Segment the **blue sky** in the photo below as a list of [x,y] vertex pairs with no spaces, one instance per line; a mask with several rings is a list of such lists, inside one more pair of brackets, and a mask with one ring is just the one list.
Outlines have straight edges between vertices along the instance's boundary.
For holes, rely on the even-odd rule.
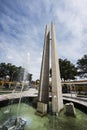
[[81,58],[84,54],[87,54],[87,4],[87,0],[0,0],[0,62],[4,62],[8,63],[9,62],[18,66],[23,66],[28,69],[27,70],[33,74],[33,79],[37,79],[39,78],[41,62],[42,51],[44,42],[44,36],[45,28],[46,24],[48,24],[52,21],[54,22],[56,31],[57,43],[57,47],[59,58],[66,58],[71,61],[71,62],[76,63],[77,59]]

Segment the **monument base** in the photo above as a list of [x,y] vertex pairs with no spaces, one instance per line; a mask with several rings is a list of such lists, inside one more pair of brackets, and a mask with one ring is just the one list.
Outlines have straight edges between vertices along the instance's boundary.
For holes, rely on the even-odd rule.
[[46,103],[38,102],[37,105],[37,110],[36,114],[42,116],[46,115],[47,113],[47,104]]
[[76,117],[76,113],[75,108],[73,103],[71,102],[72,103],[67,103],[65,104],[66,110],[66,115]]

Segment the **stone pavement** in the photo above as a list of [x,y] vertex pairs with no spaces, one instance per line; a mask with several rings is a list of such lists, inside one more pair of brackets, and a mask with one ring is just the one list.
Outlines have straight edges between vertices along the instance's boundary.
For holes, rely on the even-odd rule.
[[[18,92],[14,93],[0,95],[0,101],[12,99],[16,99],[22,97],[37,97],[38,95],[38,90],[34,88],[30,88],[29,90],[25,91],[24,91],[21,93],[16,93]],[[63,94],[63,100],[67,100],[68,101],[77,103],[87,107],[87,98],[77,97],[76,94],[65,93],[67,94]],[[50,96],[51,98],[51,93]]]
[[70,93],[72,94],[68,93],[70,94],[65,93],[67,94],[63,94],[63,99],[68,101],[77,103],[87,107],[87,98],[77,97],[77,95],[73,93],[74,94]]
[[0,101],[11,99],[16,99],[22,97],[34,97],[38,96],[38,90],[37,90],[33,88],[30,89],[26,91],[24,91],[21,93],[19,92],[7,94],[0,95]]

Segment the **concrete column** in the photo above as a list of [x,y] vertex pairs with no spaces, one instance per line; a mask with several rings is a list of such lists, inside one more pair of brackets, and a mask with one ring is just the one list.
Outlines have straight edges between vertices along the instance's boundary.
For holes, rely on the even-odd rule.
[[63,110],[63,104],[62,93],[62,89],[60,77],[59,63],[57,53],[56,38],[54,25],[52,22],[51,27],[51,33],[52,43],[51,41],[52,47],[52,112],[55,113],[61,112],[60,111],[62,108]]
[[47,108],[46,108],[48,103],[49,97],[49,52],[50,46],[50,42],[49,38],[50,40],[50,35],[49,26],[46,26],[45,34],[44,43],[43,51],[42,62],[41,67],[40,80],[39,95],[39,100],[38,98],[39,101],[37,105],[37,111],[41,112],[42,113],[46,113],[47,112]]

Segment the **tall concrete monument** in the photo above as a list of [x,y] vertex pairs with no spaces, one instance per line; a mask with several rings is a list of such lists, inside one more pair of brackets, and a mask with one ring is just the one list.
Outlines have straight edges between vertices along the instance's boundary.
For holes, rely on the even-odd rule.
[[[61,83],[60,76],[59,65],[57,53],[56,40],[54,24],[52,22],[51,27],[51,28],[50,30],[50,26],[46,25],[45,35],[44,42],[43,52],[41,68],[40,79],[39,93],[38,98],[37,108],[37,112],[42,114],[43,115],[47,113],[47,110],[49,102],[49,71],[50,55],[50,49],[52,53],[51,55],[51,59],[52,63],[51,62],[52,68],[52,111],[53,113],[57,113],[60,112],[60,111],[63,107],[63,101],[62,96]],[[51,46],[51,50],[50,48]]]
[[60,111],[63,107],[62,91],[60,76],[59,63],[59,62],[57,54],[57,53],[56,38],[54,25],[52,22],[51,27],[51,36],[52,42],[51,40],[52,50],[51,48],[52,52],[52,111],[55,113],[61,112]]

